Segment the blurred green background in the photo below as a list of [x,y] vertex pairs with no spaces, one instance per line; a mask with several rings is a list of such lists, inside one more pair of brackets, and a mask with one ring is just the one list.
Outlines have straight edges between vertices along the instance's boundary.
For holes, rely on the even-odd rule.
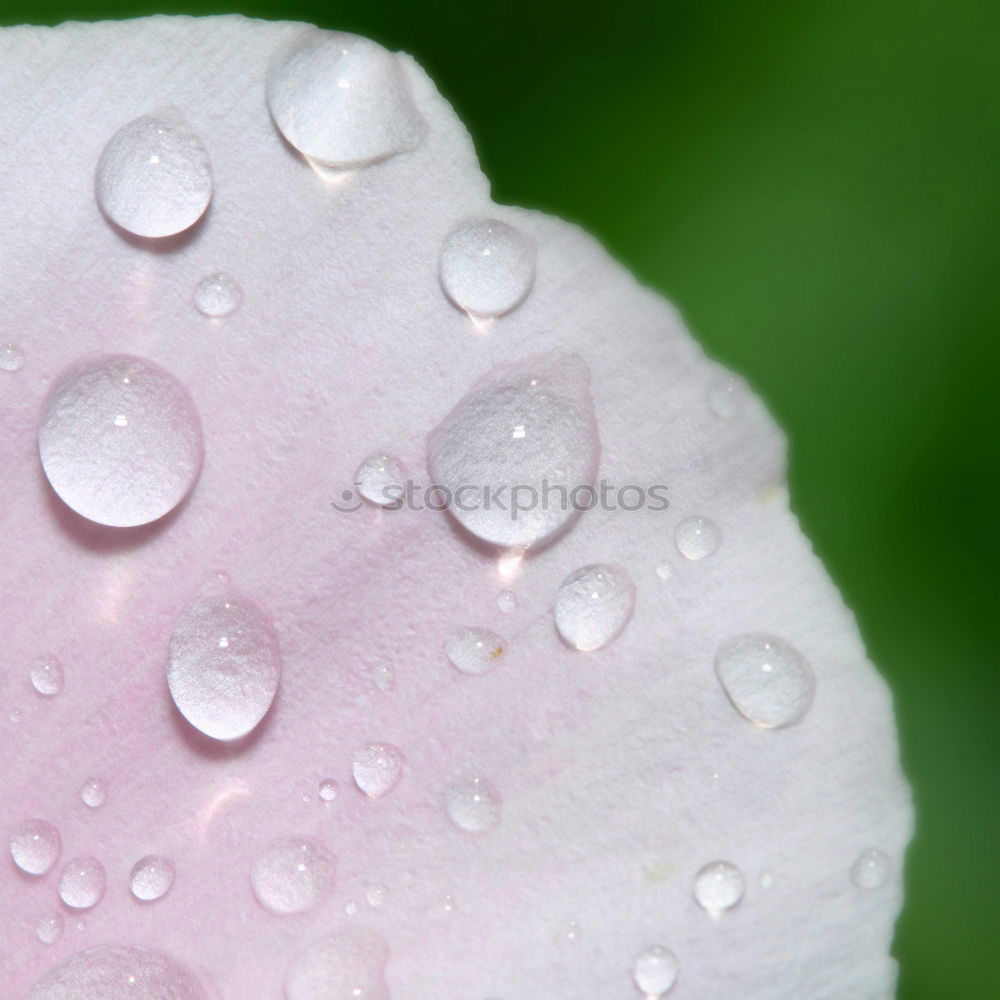
[[361,2],[127,3],[54,0],[0,6],[4,23],[41,23],[143,14],[241,12],[251,16],[300,19],[362,33],[417,56],[468,124],[498,201],[542,208],[583,224],[646,283],[672,297],[710,353],[748,375],[791,438],[791,497],[804,526],[857,615],[870,651],[895,690],[904,761],[916,795],[919,829],[907,862],[908,899],[897,933],[901,1000],[997,997],[996,951],[1000,932],[1000,759],[997,637],[1000,485],[1000,281],[996,243],[1000,230],[1000,2],[793,0],[580,4],[384,0]]

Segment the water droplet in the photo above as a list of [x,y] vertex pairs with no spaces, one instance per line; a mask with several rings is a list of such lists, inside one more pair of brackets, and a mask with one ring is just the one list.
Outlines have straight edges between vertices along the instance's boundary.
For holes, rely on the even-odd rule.
[[345,905],[344,910],[347,915],[355,915],[358,911],[359,908],[357,902],[353,900],[349,900]]
[[7,344],[5,345],[0,345],[0,371],[9,372],[14,372],[18,370],[22,367],[25,360],[25,354],[19,347],[13,344]]
[[174,629],[169,646],[168,685],[177,708],[194,727],[214,739],[231,740],[244,736],[256,727],[270,708],[278,687],[282,665],[278,640],[264,612],[248,598],[231,591],[228,595],[214,595],[198,599],[180,619]]
[[559,936],[560,942],[571,946],[578,944],[582,937],[582,929],[579,920],[571,920],[562,930]]
[[715,659],[716,673],[725,691],[735,708],[749,721],[764,728],[776,728],[791,725],[802,718],[812,703],[815,683],[810,667],[798,651],[782,639],[762,634],[746,634],[728,640],[720,646]]
[[676,982],[679,970],[679,963],[674,953],[668,949],[661,946],[652,946],[644,950],[636,957],[633,967],[633,979],[638,989],[649,1000],[658,1000],[669,992]]
[[447,657],[458,670],[468,675],[481,675],[493,668],[505,652],[505,640],[497,634],[486,629],[471,627],[464,627],[453,632],[446,641],[444,649]]
[[40,942],[46,944],[53,944],[61,937],[64,927],[64,917],[57,912],[41,918],[36,927],[36,934]]
[[15,706],[10,709],[9,714],[9,718],[12,723],[16,724],[20,722],[22,716],[21,709]]
[[202,466],[203,446],[200,418],[186,389],[169,372],[148,360],[126,355],[107,355],[78,362],[59,377],[46,399],[38,436],[41,463],[52,487],[66,505],[92,521],[111,526],[134,526],[155,521],[176,507],[192,488]]
[[307,158],[340,169],[354,169],[418,147],[426,132],[426,123],[415,107],[409,84],[396,56],[372,41],[355,35],[310,28],[280,48],[271,59],[267,80],[267,100],[272,119],[287,141]]
[[356,471],[355,478],[360,495],[371,503],[378,506],[387,506],[398,504],[402,498],[408,476],[407,470],[399,459],[385,452],[376,452],[364,459]]
[[869,848],[862,852],[851,867],[850,876],[853,883],[857,888],[868,891],[883,887],[888,882],[891,872],[891,863],[889,857],[882,851],[876,848]]
[[697,902],[711,914],[716,915],[737,905],[743,897],[745,884],[743,875],[737,867],[725,861],[718,861],[705,865],[696,875],[694,886],[694,895]]
[[89,807],[95,809],[100,807],[105,803],[107,791],[106,784],[101,779],[95,778],[90,778],[85,782],[81,788],[80,793],[82,801]]
[[366,891],[366,899],[369,905],[376,908],[384,905],[388,898],[389,889],[386,885],[380,883],[369,886]]
[[635,586],[624,568],[602,564],[584,566],[571,574],[560,587],[555,602],[555,623],[560,635],[567,644],[580,651],[593,651],[608,645],[620,634],[632,616],[635,600]]
[[472,776],[458,781],[449,786],[445,793],[444,800],[445,810],[450,821],[460,830],[473,833],[485,832],[495,827],[500,821],[502,804],[500,795],[494,786],[486,779],[478,776]]
[[361,927],[347,929],[322,937],[310,944],[293,959],[285,976],[285,1000],[390,1000],[384,972],[391,953],[386,940],[376,932]]
[[763,889],[770,889],[773,885],[774,881],[772,873],[765,872],[760,875],[760,884]]
[[220,272],[206,276],[195,286],[194,303],[200,313],[212,318],[221,318],[234,312],[241,304],[243,295],[242,290],[236,279],[225,273]]
[[457,909],[457,905],[455,898],[452,894],[446,894],[440,902],[435,904],[428,909],[428,916],[436,918],[443,918],[450,917]]
[[503,590],[498,595],[496,601],[497,606],[500,611],[505,614],[513,613],[517,608],[519,603],[516,593],[511,590]]
[[746,383],[741,379],[731,376],[724,376],[711,385],[708,392],[708,404],[711,411],[718,417],[722,419],[729,419],[739,413],[745,403],[747,392]]
[[677,526],[675,532],[675,542],[679,552],[688,560],[697,561],[712,555],[719,547],[721,540],[721,533],[717,525],[705,518],[696,516],[683,519]]
[[31,684],[38,693],[47,696],[56,696],[62,691],[64,682],[64,673],[61,663],[54,655],[43,654],[36,657],[32,662],[30,668],[30,676]]
[[210,158],[203,144],[177,109],[168,108],[138,118],[124,125],[109,141],[98,161],[96,176],[96,193],[99,206],[108,218],[123,229],[140,237],[158,238],[175,235],[191,227],[205,213],[212,196],[212,175]]
[[174,883],[176,871],[174,863],[170,858],[158,855],[149,855],[138,860],[132,868],[130,878],[130,889],[136,900],[151,901],[159,899],[168,893]]
[[205,1000],[206,994],[194,974],[175,960],[160,952],[137,946],[108,946],[104,945],[82,951],[57,966],[37,981],[28,994],[27,1000],[163,1000]]
[[330,802],[336,799],[339,793],[339,784],[333,779],[328,778],[321,781],[319,785],[319,797],[326,802]]
[[433,481],[448,490],[453,501],[447,511],[470,533],[492,544],[515,549],[539,544],[566,527],[574,516],[595,504],[593,484],[597,473],[600,443],[589,387],[589,371],[583,360],[573,355],[551,353],[495,368],[453,408],[428,438],[429,468]]
[[12,832],[9,844],[11,856],[19,868],[28,874],[43,875],[53,867],[61,852],[61,838],[57,829],[50,823],[41,819],[30,819],[19,824]]
[[373,667],[372,672],[372,678],[375,685],[378,689],[384,693],[388,693],[393,690],[395,683],[395,676],[391,665],[386,662],[380,662]]
[[382,796],[392,790],[400,780],[403,762],[403,754],[398,748],[386,743],[371,743],[357,750],[354,755],[353,764],[353,773],[354,779],[360,790],[370,797],[374,798]]
[[663,562],[656,567],[656,575],[662,580],[668,580],[672,574],[672,568],[669,562]]
[[322,844],[310,838],[282,837],[272,842],[256,859],[251,870],[251,882],[254,894],[263,907],[278,915],[293,914],[313,910],[326,900],[332,891],[336,867],[336,859]]
[[106,874],[103,864],[93,856],[82,856],[67,862],[61,873],[58,891],[61,899],[68,906],[75,909],[87,909],[96,905],[104,894],[106,883]]
[[536,252],[534,241],[506,223],[493,219],[471,219],[462,223],[450,232],[442,244],[440,259],[440,279],[445,292],[455,305],[474,316],[495,317],[511,311],[525,299],[534,281]]

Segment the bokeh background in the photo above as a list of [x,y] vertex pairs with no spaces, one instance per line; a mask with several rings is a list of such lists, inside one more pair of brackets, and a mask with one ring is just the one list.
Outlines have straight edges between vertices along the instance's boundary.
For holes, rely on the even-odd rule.
[[541,208],[583,224],[642,280],[673,298],[709,353],[747,375],[789,434],[793,506],[859,620],[869,651],[894,688],[904,761],[916,798],[919,828],[907,861],[908,896],[894,947],[901,964],[900,1000],[979,1000],[997,996],[997,944],[1000,939],[1000,585],[1000,253],[1000,3],[991,0],[704,0],[559,4],[494,0],[329,0],[247,0],[234,4],[0,0],[0,23],[42,23],[155,13],[225,13],[304,20],[357,32],[411,53],[424,65],[471,129],[497,201]]

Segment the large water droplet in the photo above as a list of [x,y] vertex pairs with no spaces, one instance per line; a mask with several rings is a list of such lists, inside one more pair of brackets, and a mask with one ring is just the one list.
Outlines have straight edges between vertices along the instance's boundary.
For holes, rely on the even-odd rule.
[[58,889],[60,898],[67,906],[77,909],[87,909],[97,904],[104,894],[106,883],[106,874],[103,864],[93,856],[82,856],[67,862],[62,870]]
[[30,668],[30,679],[33,687],[40,694],[47,696],[55,696],[61,692],[64,684],[64,672],[61,663],[55,656],[48,654],[41,654],[32,661]]
[[61,937],[64,927],[64,917],[57,912],[41,918],[36,926],[36,934],[39,941],[45,944],[53,944]]
[[316,840],[300,837],[282,837],[272,842],[255,860],[251,872],[251,884],[257,900],[269,911],[281,915],[300,913],[315,909],[328,898],[333,888],[336,866],[334,855]]
[[161,898],[168,893],[174,882],[176,872],[174,863],[170,858],[158,855],[149,855],[138,860],[132,868],[130,876],[130,889],[135,898],[145,901],[153,901]]
[[232,592],[225,595],[213,595],[198,599],[179,620],[171,636],[167,677],[170,692],[178,709],[193,726],[214,739],[231,740],[244,736],[256,727],[270,708],[278,687],[282,666],[278,640],[264,612],[249,598]]
[[194,304],[199,311],[206,316],[216,318],[227,316],[236,310],[242,302],[242,290],[236,279],[225,273],[220,272],[206,276],[196,285],[194,293]]
[[205,213],[212,196],[212,174],[209,156],[201,140],[176,109],[168,108],[138,118],[124,125],[109,141],[98,161],[96,176],[96,196],[100,208],[109,219],[125,230],[138,236],[156,238],[174,235],[188,229]]
[[186,389],[169,372],[148,360],[126,355],[107,355],[85,360],[71,367],[56,381],[45,402],[37,439],[43,470],[56,493],[73,510],[92,521],[111,526],[132,526],[153,522],[175,508],[191,489],[202,466],[203,446],[200,418]]
[[288,968],[285,981],[285,1000],[390,1000],[385,978],[386,966],[390,956],[389,946],[383,937],[374,931],[363,928],[353,928],[328,935],[313,942],[295,957]]
[[45,874],[53,867],[61,852],[61,838],[57,829],[50,823],[41,819],[30,819],[21,823],[12,831],[9,843],[11,856],[19,868],[28,874],[39,875]]
[[500,822],[502,803],[498,791],[488,780],[479,776],[471,776],[455,782],[447,788],[444,798],[445,809],[449,819],[458,829],[473,833],[485,832],[496,826]]
[[763,728],[776,728],[790,725],[802,718],[812,703],[815,683],[810,666],[796,649],[780,638],[759,634],[746,634],[729,639],[720,646],[715,659],[716,673],[725,691],[735,708],[748,720]]
[[688,560],[697,561],[712,555],[718,548],[721,541],[721,533],[717,525],[703,517],[696,516],[683,519],[675,528],[675,542],[679,552]]
[[635,600],[635,586],[624,568],[602,564],[584,566],[571,574],[560,587],[555,602],[555,624],[563,640],[573,648],[583,651],[592,651],[606,646],[620,634],[632,616]]
[[450,491],[449,513],[468,531],[491,544],[522,549],[545,541],[564,528],[577,513],[594,505],[594,486],[600,450],[598,431],[589,390],[589,371],[583,360],[573,355],[552,353],[497,367],[454,407],[428,438],[429,466],[433,481]]
[[891,863],[889,857],[882,851],[876,848],[869,848],[861,853],[852,866],[850,873],[851,880],[856,887],[866,891],[881,888],[888,882],[891,872]]
[[669,992],[677,980],[679,964],[675,954],[667,948],[660,946],[652,946],[645,949],[636,957],[633,967],[633,979],[639,991],[645,995],[648,1000],[658,1000]]
[[522,302],[528,293],[534,280],[536,252],[534,242],[512,226],[494,219],[471,219],[462,223],[450,232],[443,242],[440,258],[440,279],[445,292],[455,305],[474,316],[495,317],[509,312]]
[[0,345],[0,371],[9,372],[14,372],[20,369],[23,365],[25,358],[25,354],[17,345],[11,344]]
[[372,798],[380,797],[393,789],[400,779],[403,765],[403,754],[398,748],[386,743],[371,743],[357,750],[354,755],[352,768],[354,779],[360,790]]
[[194,974],[175,960],[157,951],[137,946],[101,946],[80,952],[47,973],[29,991],[27,1000],[205,1000],[205,992]]
[[356,471],[355,478],[360,495],[371,503],[380,506],[397,505],[402,498],[408,475],[406,468],[398,458],[385,452],[375,452],[363,460]]
[[90,778],[85,782],[81,788],[80,793],[82,801],[89,807],[95,809],[101,807],[106,802],[107,788],[105,782],[98,778]]
[[426,131],[426,123],[415,107],[409,84],[396,56],[370,40],[355,35],[310,28],[279,49],[272,58],[267,76],[267,100],[272,118],[286,140],[307,158],[340,169],[353,169],[418,147]]
[[494,667],[505,651],[505,639],[490,630],[474,627],[463,627],[452,633],[445,642],[445,653],[452,664],[461,672],[472,675],[484,674]]
[[339,784],[333,779],[328,778],[322,780],[319,785],[319,796],[323,801],[328,802],[334,801],[337,797],[339,793]]
[[714,916],[737,905],[743,897],[745,882],[742,873],[736,866],[724,861],[718,861],[705,865],[696,876],[694,886],[694,895],[697,903]]

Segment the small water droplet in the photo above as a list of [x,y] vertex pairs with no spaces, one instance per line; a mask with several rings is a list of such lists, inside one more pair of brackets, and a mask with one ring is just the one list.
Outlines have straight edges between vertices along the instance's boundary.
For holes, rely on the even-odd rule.
[[695,516],[683,519],[677,526],[675,532],[675,542],[679,552],[688,560],[697,561],[712,555],[719,547],[721,540],[721,533],[717,525],[703,517]]
[[144,901],[152,901],[160,899],[168,893],[174,882],[176,872],[174,862],[168,857],[157,855],[149,855],[138,860],[132,868],[130,878],[130,889],[135,898]]
[[22,367],[25,360],[25,354],[17,345],[11,344],[0,345],[0,371],[9,372],[14,372],[18,370]]
[[793,724],[804,716],[813,701],[815,682],[810,666],[796,649],[780,638],[759,634],[746,634],[728,640],[720,646],[715,659],[716,674],[732,704],[749,721],[764,728],[777,728]]
[[10,709],[8,715],[11,722],[15,724],[19,723],[22,717],[21,709],[15,706]]
[[348,915],[355,915],[358,911],[359,908],[357,902],[353,900],[349,900],[344,907],[344,912]]
[[81,788],[80,793],[82,801],[89,807],[95,809],[101,807],[105,803],[106,799],[107,790],[105,782],[97,778],[90,778],[85,782]]
[[336,861],[332,853],[316,840],[300,837],[280,837],[259,854],[252,867],[251,882],[254,894],[264,908],[278,915],[293,914],[313,910],[326,900],[332,891],[336,867]]
[[64,672],[61,663],[55,656],[48,654],[43,654],[34,658],[30,667],[30,676],[31,684],[38,693],[49,697],[57,695],[62,691],[64,682]]
[[667,948],[660,946],[652,946],[643,950],[635,959],[632,973],[634,981],[639,991],[649,1000],[658,1000],[672,989],[678,977],[679,963],[675,954]]
[[696,875],[694,886],[694,895],[697,902],[711,914],[716,915],[737,905],[743,897],[745,886],[744,877],[737,867],[725,861],[718,861],[705,865]]
[[445,642],[444,651],[451,663],[461,672],[470,675],[481,675],[492,669],[503,655],[505,651],[505,639],[490,630],[473,627],[464,627],[453,632]]
[[58,889],[60,898],[69,907],[76,909],[87,909],[96,905],[104,894],[106,883],[106,874],[103,864],[93,856],[81,856],[66,863],[62,870]]
[[769,872],[763,872],[760,877],[760,884],[763,889],[770,889],[774,883],[773,875]]
[[431,906],[428,911],[428,916],[439,919],[449,917],[457,910],[457,904],[455,898],[452,894],[446,894],[441,901]]
[[267,78],[267,100],[272,119],[287,141],[307,158],[342,170],[357,168],[418,147],[428,127],[414,104],[409,84],[396,56],[372,41],[355,35],[309,28],[278,49],[271,60]]
[[552,353],[493,368],[450,412],[428,438],[428,464],[433,481],[448,490],[453,501],[447,510],[467,531],[489,543],[511,549],[523,549],[552,538],[582,511],[594,506],[594,485],[601,446],[589,386],[589,369],[578,356]]
[[57,912],[41,918],[36,927],[36,933],[38,940],[42,943],[52,945],[61,937],[64,927],[64,917]]
[[668,580],[672,575],[672,568],[669,562],[661,562],[656,568],[656,575],[662,580]]
[[200,313],[212,318],[221,318],[234,312],[241,305],[243,294],[240,285],[232,276],[222,272],[218,272],[207,276],[197,283],[194,293],[194,304]]
[[455,782],[447,788],[444,798],[445,811],[449,819],[457,828],[466,832],[477,833],[485,832],[495,827],[500,821],[502,805],[501,798],[496,788],[485,778],[478,776],[471,776]]
[[403,765],[403,754],[398,748],[386,743],[371,743],[357,750],[354,755],[352,769],[355,782],[361,791],[371,798],[380,797],[393,789],[400,779]]
[[386,885],[379,883],[368,887],[366,891],[366,899],[369,905],[376,908],[384,905],[388,898],[389,889]]
[[560,586],[555,603],[555,621],[559,634],[568,645],[581,651],[593,651],[608,645],[621,633],[632,616],[635,600],[635,586],[624,568],[602,564],[581,567],[570,575]]
[[325,802],[330,802],[336,799],[339,793],[339,784],[333,779],[328,778],[322,780],[319,785],[319,797]]
[[876,848],[869,848],[862,852],[855,861],[851,868],[850,874],[851,880],[857,888],[868,891],[883,887],[888,882],[892,867],[889,857],[882,851]]
[[408,476],[406,468],[398,458],[385,452],[374,452],[363,460],[356,471],[355,479],[359,493],[364,499],[377,506],[387,506],[398,504],[402,498]]
[[511,590],[503,590],[498,595],[496,601],[497,606],[500,611],[505,614],[513,613],[517,608],[519,603],[516,593]]
[[10,852],[14,861],[21,870],[29,874],[42,875],[48,872],[56,862],[61,852],[61,837],[57,829],[50,823],[41,819],[30,819],[19,824],[12,832],[9,843]]
[[722,419],[730,419],[739,413],[745,403],[747,392],[746,383],[741,379],[731,376],[724,376],[711,385],[708,392],[708,404],[711,411],[718,417]]
[[108,218],[123,229],[140,237],[158,238],[175,235],[191,227],[205,213],[212,196],[212,172],[208,151],[177,109],[168,108],[138,118],[124,125],[109,141],[98,161],[96,176],[96,193],[99,206]]
[[395,676],[392,666],[386,662],[379,662],[372,669],[372,680],[376,687],[383,693],[389,693],[394,689],[395,683]]
[[117,528],[153,522],[175,508],[190,491],[202,467],[203,445],[200,417],[186,389],[173,375],[149,360],[126,355],[104,355],[74,364],[56,380],[45,402],[37,439],[42,466],[53,489],[68,506],[87,519]]
[[214,739],[231,740],[243,737],[257,726],[270,708],[278,687],[282,666],[278,640],[263,610],[247,597],[231,592],[199,598],[181,617],[174,629],[169,646],[168,685],[177,708],[194,727]]
[[366,928],[357,927],[343,930],[320,938],[311,943],[293,959],[286,974],[284,992],[285,1000],[390,1000],[385,977],[386,966],[390,956],[389,946],[384,938],[376,932]]

